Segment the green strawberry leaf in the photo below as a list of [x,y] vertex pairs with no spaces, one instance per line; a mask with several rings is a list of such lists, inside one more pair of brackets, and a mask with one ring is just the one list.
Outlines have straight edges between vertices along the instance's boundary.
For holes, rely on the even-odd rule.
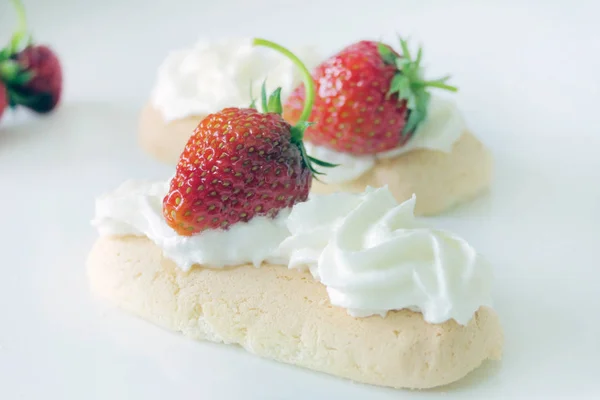
[[315,164],[322,167],[329,168],[336,167],[339,165],[329,163],[315,158],[308,155],[302,139],[304,134],[305,129],[314,124],[306,121],[301,121],[295,126],[291,127],[291,142],[297,146],[300,151],[302,159],[311,172],[314,178],[318,180],[317,176],[326,174],[314,168]]
[[9,97],[9,101],[12,108],[18,105],[27,106],[31,106],[36,104],[47,94],[43,93],[35,94],[30,94],[24,93],[20,90],[9,86],[7,90]]
[[0,63],[0,78],[8,83],[12,83],[13,81],[21,71],[21,68],[18,62],[9,59],[4,61]]
[[10,48],[8,47],[6,47],[1,50],[0,51],[0,63],[10,58],[11,54],[10,53]]
[[391,82],[389,91],[387,92],[386,97],[389,98],[392,94],[405,92],[410,89],[410,81],[405,75],[401,74],[396,74],[393,78]]
[[392,49],[386,45],[380,42],[377,45],[378,50],[384,62],[384,63],[393,65],[396,61],[397,57],[394,53]]
[[419,82],[419,86],[420,85],[424,87],[430,87],[442,89],[454,92],[458,91],[458,88],[454,86],[448,85],[447,86],[446,81],[450,79],[450,76],[445,77],[430,81],[425,81]]
[[267,96],[266,91],[266,81],[267,80],[263,81],[261,88],[261,104],[263,112],[267,112],[268,108]]
[[420,65],[422,58],[422,54],[423,52],[422,47],[419,47],[418,50],[417,57],[414,63],[416,66],[420,66]]
[[26,84],[31,81],[35,75],[35,71],[24,71],[19,73],[14,77],[10,83],[14,85],[21,86],[22,86]]
[[403,137],[408,134],[414,131],[417,127],[426,117],[428,104],[429,104],[430,94],[424,91],[416,97],[415,96],[416,101],[412,108],[409,107],[410,112],[409,117],[406,123],[402,132]]
[[320,166],[324,167],[331,168],[339,166],[339,164],[335,164],[323,161],[319,159],[315,158],[311,156],[308,156],[309,160],[313,163]]
[[404,137],[411,132],[416,129],[416,128],[422,117],[422,115],[420,111],[416,109],[411,109],[409,113],[409,116],[404,127],[402,131],[402,136]]
[[269,97],[268,102],[268,106],[267,108],[268,112],[273,113],[280,115],[282,114],[283,110],[281,99],[281,90],[283,90],[279,87],[275,89],[275,90]]
[[423,50],[420,46],[417,51],[416,59],[412,58],[407,40],[399,38],[402,56],[392,58],[389,53],[394,54],[388,47],[379,43],[378,48],[380,54],[385,63],[395,65],[397,70],[391,82],[386,98],[396,95],[399,102],[404,102],[409,111],[408,117],[402,133],[404,135],[414,132],[421,123],[426,119],[430,96],[429,89],[434,88],[456,92],[457,88],[446,83],[451,78],[447,76],[433,80],[425,80],[423,77],[423,69],[421,65],[423,57]]
[[410,54],[410,52],[407,41],[399,37],[401,47],[402,51],[403,57],[408,60],[412,60],[412,58]]

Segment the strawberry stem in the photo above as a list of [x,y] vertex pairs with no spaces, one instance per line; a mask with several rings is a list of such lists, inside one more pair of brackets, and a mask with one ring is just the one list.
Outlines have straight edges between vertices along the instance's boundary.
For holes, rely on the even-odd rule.
[[25,9],[23,3],[19,0],[12,0],[13,5],[15,8],[17,15],[19,23],[19,31],[27,31],[27,25],[26,14]]
[[[304,132],[311,124],[308,120],[312,111],[315,95],[315,90],[313,80],[311,74],[301,60],[291,52],[285,48],[275,43],[265,39],[255,38],[252,45],[259,46],[263,46],[277,51],[290,59],[301,72],[305,88],[305,100],[303,110],[301,115],[295,126],[291,127],[291,142],[297,146],[304,162],[311,172],[314,178],[318,180],[318,175],[325,174],[316,169],[313,164],[323,167],[328,168],[336,167],[338,165],[325,162],[309,156],[303,143]],[[273,106],[267,104],[266,108],[263,104],[263,108],[271,112],[281,110],[274,105],[281,104],[279,96],[280,94],[280,87],[271,96],[274,100],[269,99],[268,103],[272,103]],[[265,88],[263,83],[262,93],[266,92]],[[263,93],[263,103],[266,101]]]
[[23,3],[19,0],[12,0],[13,5],[17,14],[18,22],[18,27],[17,31],[13,35],[10,44],[10,52],[13,53],[17,52],[20,43],[27,33],[27,22],[25,9]]
[[302,113],[298,121],[298,125],[307,121],[311,114],[315,96],[315,90],[313,80],[310,72],[299,58],[287,49],[275,43],[265,39],[255,38],[252,43],[256,46],[263,46],[277,51],[285,56],[293,62],[294,64],[301,72],[305,88],[305,100]]

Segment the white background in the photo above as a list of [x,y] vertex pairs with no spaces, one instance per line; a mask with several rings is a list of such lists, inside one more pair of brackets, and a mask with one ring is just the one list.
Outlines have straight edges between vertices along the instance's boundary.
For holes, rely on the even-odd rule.
[[[54,115],[40,119],[25,112],[10,115],[0,123],[0,399],[326,399],[411,399],[600,398],[600,123],[600,34],[597,1],[324,1],[254,1],[25,0],[36,39],[53,45],[63,58],[66,80],[65,101]],[[84,270],[85,256],[97,235],[88,224],[93,214],[94,197],[130,178],[168,178],[172,169],[154,162],[136,147],[137,113],[150,92],[157,66],[170,49],[191,45],[198,36],[264,36],[289,46],[317,42],[327,53],[360,38],[393,39],[395,31],[425,44],[425,59],[432,74],[451,72],[460,90],[457,99],[471,127],[495,154],[497,171],[491,194],[434,221],[466,237],[495,265],[495,299],[506,333],[505,357],[501,363],[488,363],[463,381],[440,390],[417,393],[375,388],[256,358],[237,348],[192,342],[120,312],[90,296]],[[0,1],[0,38],[7,40],[15,16],[6,1]]]

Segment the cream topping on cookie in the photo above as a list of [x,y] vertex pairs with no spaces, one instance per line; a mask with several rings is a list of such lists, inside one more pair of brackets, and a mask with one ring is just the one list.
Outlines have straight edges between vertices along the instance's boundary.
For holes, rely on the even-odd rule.
[[481,305],[491,305],[491,269],[482,257],[464,240],[451,233],[430,228],[414,219],[415,197],[399,205],[386,188],[370,189],[361,194],[341,193],[323,196],[295,206],[287,220],[291,235],[279,246],[288,256],[290,267],[309,267],[314,277],[326,286],[332,304],[345,308],[352,316],[363,317],[378,314],[384,316],[388,311],[406,308],[422,312],[427,322],[440,323],[452,318],[465,325]]
[[323,146],[314,145],[309,142],[305,142],[305,146],[309,154],[314,157],[338,165],[338,167],[327,169],[326,174],[319,177],[324,183],[342,183],[355,180],[375,166],[377,159],[391,158],[418,149],[436,150],[447,153],[451,152],[454,143],[459,139],[466,129],[466,125],[462,115],[454,101],[445,97],[437,96],[432,96],[430,100],[427,118],[420,124],[412,138],[402,147],[372,155],[355,156],[349,153],[342,153]]
[[264,217],[257,217],[246,223],[239,223],[232,226],[227,230],[209,230],[193,236],[180,236],[166,222],[162,213],[162,201],[169,189],[169,181],[161,182],[145,182],[127,181],[113,192],[99,197],[96,201],[96,215],[92,222],[101,235],[125,235],[146,236],[162,249],[164,256],[174,261],[182,270],[189,270],[194,263],[215,268],[251,263],[258,267],[263,261],[268,261],[279,245],[289,234],[286,223],[289,210],[282,210],[275,219]]
[[[259,97],[261,84],[266,80],[267,92],[281,86],[283,99],[301,83],[300,73],[290,60],[276,53],[252,45],[251,39],[221,39],[215,41],[201,40],[192,48],[174,51],[169,54],[158,69],[157,79],[152,95],[152,105],[161,112],[166,122],[191,116],[213,113],[225,107],[248,107],[252,101],[250,92]],[[303,47],[294,51],[304,61],[308,68],[314,67],[321,60],[313,47]]]
[[164,256],[171,259],[184,271],[196,264],[216,268],[252,263],[258,267],[264,262],[300,269],[308,269],[314,277],[325,285],[332,304],[347,309],[352,316],[363,317],[377,314],[384,316],[388,311],[406,308],[422,312],[425,320],[431,323],[441,323],[451,318],[465,325],[480,306],[491,305],[490,297],[492,276],[490,267],[466,241],[450,233],[432,229],[415,220],[413,213],[415,197],[399,205],[387,188],[371,189],[359,194],[343,193],[313,196],[307,201],[280,212],[276,218],[256,217],[246,223],[233,224],[228,230],[209,230],[193,236],[180,236],[167,225],[162,214],[162,200],[168,189],[168,182],[138,182],[128,181],[114,191],[97,199],[94,223],[101,235],[129,235],[146,236],[163,250]]

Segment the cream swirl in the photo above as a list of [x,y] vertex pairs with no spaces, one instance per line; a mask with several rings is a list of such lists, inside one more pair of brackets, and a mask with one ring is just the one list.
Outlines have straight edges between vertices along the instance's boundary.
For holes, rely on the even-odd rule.
[[399,205],[387,188],[369,189],[360,194],[338,193],[311,197],[308,201],[296,204],[292,209],[281,211],[276,218],[256,217],[246,223],[237,223],[225,230],[209,230],[193,236],[181,236],[168,226],[162,215],[162,200],[168,189],[168,182],[138,182],[128,181],[113,192],[100,197],[96,202],[96,215],[92,222],[101,235],[127,235],[146,236],[162,249],[164,256],[171,259],[184,271],[196,264],[216,268],[252,263],[258,267],[264,262],[300,269],[309,269],[313,276],[325,285],[332,304],[347,309],[352,316],[362,317],[406,308],[422,312],[425,320],[431,323],[440,323],[452,318],[465,325],[481,305],[490,305],[491,272],[489,267],[465,241],[449,233],[430,229],[415,220],[413,214],[415,197]]
[[[162,113],[165,122],[186,117],[212,113],[226,107],[248,107],[252,101],[250,91],[257,97],[260,92],[260,87],[265,79],[268,89],[272,90],[277,87],[282,87],[282,98],[286,97],[301,81],[300,71],[286,58],[272,52],[253,46],[250,39],[223,39],[215,41],[204,40],[197,43],[193,48],[174,51],[168,55],[158,69],[157,79],[152,95],[152,105]],[[296,54],[311,68],[320,61],[315,48],[305,47],[297,50]]]
[[378,159],[392,158],[417,149],[428,149],[447,153],[451,152],[453,145],[465,131],[466,125],[464,120],[455,103],[447,98],[432,95],[429,105],[427,118],[422,122],[411,139],[404,146],[373,155],[358,156],[348,153],[339,152],[324,146],[319,146],[306,142],[305,146],[310,156],[338,165],[336,168],[328,169],[326,174],[319,178],[326,183],[343,183],[357,179],[372,168]]
[[322,214],[314,211],[318,201],[298,205],[292,211],[288,220],[291,236],[284,241],[280,247],[288,256],[291,267],[306,266],[326,287],[332,304],[345,308],[352,316],[363,317],[378,314],[384,316],[389,310],[409,309],[422,312],[426,321],[437,324],[452,318],[465,325],[481,305],[491,305],[491,268],[466,241],[450,233],[430,229],[415,220],[413,214],[415,197],[399,205],[387,189],[381,188],[374,190],[369,188],[364,194],[338,194],[322,197],[319,205],[328,210]]

